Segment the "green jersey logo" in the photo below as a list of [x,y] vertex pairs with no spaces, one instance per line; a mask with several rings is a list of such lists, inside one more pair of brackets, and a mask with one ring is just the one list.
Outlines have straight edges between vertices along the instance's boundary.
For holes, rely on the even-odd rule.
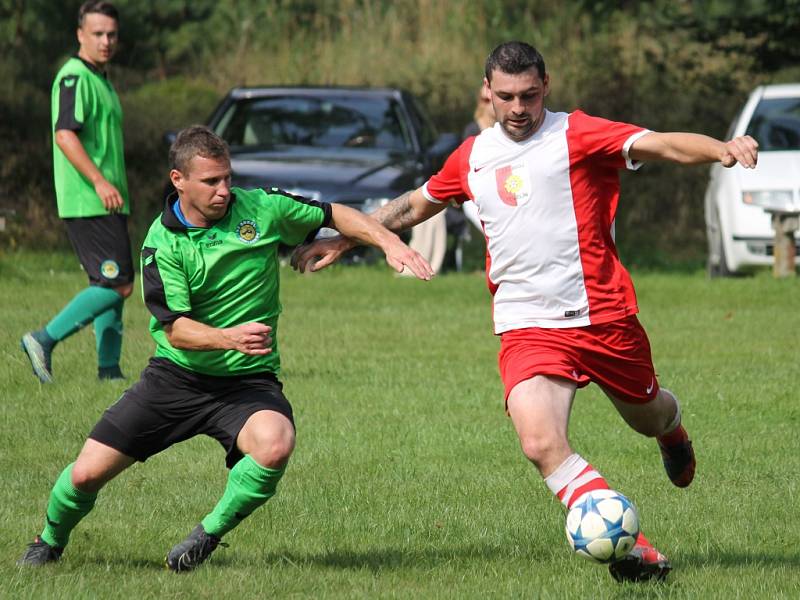
[[260,233],[255,222],[248,219],[242,221],[238,224],[236,229],[238,238],[243,242],[249,244],[256,242],[260,237]]

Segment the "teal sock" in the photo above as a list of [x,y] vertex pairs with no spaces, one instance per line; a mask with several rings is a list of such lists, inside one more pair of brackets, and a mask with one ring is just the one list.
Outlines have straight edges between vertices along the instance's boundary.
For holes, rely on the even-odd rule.
[[122,341],[122,315],[124,303],[120,302],[94,318],[94,326],[99,370],[118,367],[120,360]]
[[250,455],[245,455],[230,471],[226,488],[223,496],[213,510],[202,521],[203,527],[207,533],[221,537],[238,525],[241,521],[275,494],[277,485],[284,473],[286,468],[274,469],[260,466]]
[[73,487],[71,481],[72,463],[66,467],[57,480],[51,492],[47,509],[45,527],[40,537],[44,541],[51,546],[61,548],[67,545],[71,531],[93,508],[97,495],[84,492]]
[[54,341],[60,341],[71,335],[91,322],[99,315],[107,311],[117,304],[123,302],[122,297],[112,289],[98,286],[91,286],[76,294],[73,298],[45,327],[46,332]]

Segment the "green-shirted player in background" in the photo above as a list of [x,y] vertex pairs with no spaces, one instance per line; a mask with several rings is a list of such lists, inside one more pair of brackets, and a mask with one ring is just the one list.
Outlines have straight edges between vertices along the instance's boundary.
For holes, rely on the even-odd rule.
[[52,115],[54,174],[59,218],[64,220],[70,241],[89,279],[89,286],[80,292],[42,328],[24,335],[21,344],[31,363],[35,375],[45,384],[53,381],[51,355],[56,344],[93,322],[95,330],[99,379],[123,379],[119,364],[122,341],[122,313],[124,300],[132,293],[134,275],[127,225],[129,203],[123,151],[122,112],[118,97],[104,70],[117,48],[118,32],[118,12],[110,2],[91,0],[79,8],[77,36],[80,50],[58,72],[52,87]]
[[91,510],[100,487],[136,461],[142,461],[176,443],[204,433],[218,440],[225,448],[230,471],[224,495],[187,538],[169,551],[165,563],[174,571],[191,570],[203,562],[220,543],[221,538],[273,495],[296,443],[292,409],[277,378],[280,360],[276,336],[279,312],[279,244],[294,245],[313,238],[321,227],[334,227],[344,235],[381,248],[391,266],[400,273],[406,266],[422,280],[432,277],[431,265],[393,234],[366,215],[342,205],[315,202],[274,189],[268,191],[230,188],[230,159],[226,143],[207,128],[197,125],[179,133],[170,151],[171,177],[179,198],[169,197],[163,212],[152,225],[143,246],[141,257],[144,301],[152,314],[150,329],[158,348],[137,382],[101,416],[75,462],[63,470],[50,495],[44,530],[27,549],[19,564],[40,565],[59,559],[73,528]]

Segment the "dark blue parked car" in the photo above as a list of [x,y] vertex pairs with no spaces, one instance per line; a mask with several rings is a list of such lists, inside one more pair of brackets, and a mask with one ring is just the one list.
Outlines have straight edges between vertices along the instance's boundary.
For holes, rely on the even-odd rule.
[[445,158],[460,142],[456,134],[439,135],[417,100],[409,93],[394,89],[373,89],[338,87],[259,87],[232,89],[214,112],[208,124],[214,131],[228,142],[231,150],[234,185],[242,187],[277,187],[309,198],[346,204],[369,213],[404,192],[416,188],[441,167]]

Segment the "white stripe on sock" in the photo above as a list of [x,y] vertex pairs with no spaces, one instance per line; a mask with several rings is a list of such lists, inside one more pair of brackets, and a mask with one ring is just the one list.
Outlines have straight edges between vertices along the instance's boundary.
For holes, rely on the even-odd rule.
[[545,479],[546,484],[553,494],[556,495],[573,480],[588,466],[588,462],[575,452],[567,458],[558,468]]
[[[568,484],[566,493],[561,500],[564,505],[569,507],[571,504],[571,499],[573,495],[577,490],[593,480],[603,478],[596,470],[592,469],[574,480]],[[576,501],[580,499],[579,496]],[[585,494],[581,494],[582,497]]]

